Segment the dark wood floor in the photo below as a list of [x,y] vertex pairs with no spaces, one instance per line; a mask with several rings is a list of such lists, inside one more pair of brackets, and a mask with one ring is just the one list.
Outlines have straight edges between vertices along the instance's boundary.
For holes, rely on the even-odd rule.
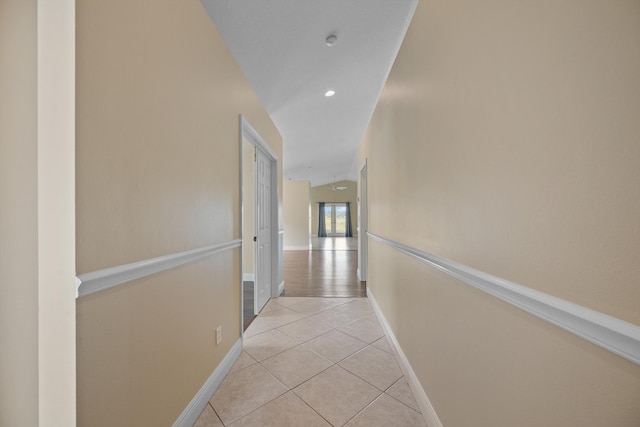
[[317,238],[319,237],[312,237],[311,241],[312,243],[312,250],[331,250],[329,251],[338,250],[344,250],[357,251],[358,245],[357,238],[333,237]]
[[243,281],[243,329],[245,330],[256,316],[254,314],[254,281]]
[[322,249],[314,247],[313,251],[284,251],[284,259],[283,270],[285,290],[281,296],[310,297],[366,297],[366,282],[360,282],[357,276],[357,250],[349,249],[327,249],[332,246],[336,248],[354,247],[338,240],[330,240],[339,238],[325,238],[326,240],[319,239]]

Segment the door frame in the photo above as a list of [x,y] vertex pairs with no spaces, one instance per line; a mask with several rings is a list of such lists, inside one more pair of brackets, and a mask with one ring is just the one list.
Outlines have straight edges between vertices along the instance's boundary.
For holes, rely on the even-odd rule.
[[[240,231],[242,240],[242,226],[243,216],[242,212],[243,202],[243,169],[242,150],[243,138],[257,149],[261,150],[271,162],[271,183],[270,202],[271,210],[270,214],[271,224],[271,289],[270,293],[271,297],[277,297],[281,291],[279,285],[280,281],[278,276],[280,261],[282,254],[279,249],[278,240],[278,164],[279,160],[277,155],[273,150],[262,138],[242,114],[240,117],[240,137],[239,139],[240,155]],[[240,321],[242,326],[242,316],[244,305],[242,294],[243,287],[242,272],[242,257],[241,255],[240,268],[240,298],[241,302]],[[254,314],[258,314],[257,288],[258,278],[255,276],[254,289]],[[254,267],[258,262],[258,258],[257,248],[254,244]],[[254,215],[254,233],[257,232],[257,215]],[[254,207],[257,207],[257,191],[254,191]],[[256,173],[254,173],[254,184],[258,178]],[[254,268],[254,274],[257,275],[257,268]]]
[[358,224],[357,228],[358,238],[358,265],[357,274],[361,282],[362,281],[367,281],[368,243],[368,192],[367,188],[368,184],[367,173],[367,159],[365,159],[359,170],[358,179]]

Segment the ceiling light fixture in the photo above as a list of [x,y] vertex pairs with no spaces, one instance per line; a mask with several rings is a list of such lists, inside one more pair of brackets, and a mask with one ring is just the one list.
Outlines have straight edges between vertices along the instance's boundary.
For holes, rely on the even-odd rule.
[[333,90],[327,90],[329,91],[325,92],[325,97],[330,97],[334,95],[335,95],[336,92]]
[[327,46],[330,47],[334,46],[337,41],[337,36],[333,34],[332,34],[328,36],[325,41]]

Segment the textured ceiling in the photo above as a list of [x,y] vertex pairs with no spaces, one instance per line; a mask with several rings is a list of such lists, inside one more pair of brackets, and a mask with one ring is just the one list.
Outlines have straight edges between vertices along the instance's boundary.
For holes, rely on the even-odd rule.
[[[307,179],[315,186],[345,179],[357,180],[357,150],[417,4],[415,0],[202,0],[203,5],[273,120],[283,137],[284,179]],[[329,48],[324,41],[331,34],[338,36],[335,45]],[[330,88],[337,92],[329,99],[323,95]]]

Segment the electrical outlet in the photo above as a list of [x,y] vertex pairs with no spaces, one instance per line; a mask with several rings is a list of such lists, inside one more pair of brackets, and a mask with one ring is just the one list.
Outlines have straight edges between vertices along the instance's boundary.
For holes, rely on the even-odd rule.
[[219,345],[222,341],[222,327],[221,325],[216,328],[216,345]]

